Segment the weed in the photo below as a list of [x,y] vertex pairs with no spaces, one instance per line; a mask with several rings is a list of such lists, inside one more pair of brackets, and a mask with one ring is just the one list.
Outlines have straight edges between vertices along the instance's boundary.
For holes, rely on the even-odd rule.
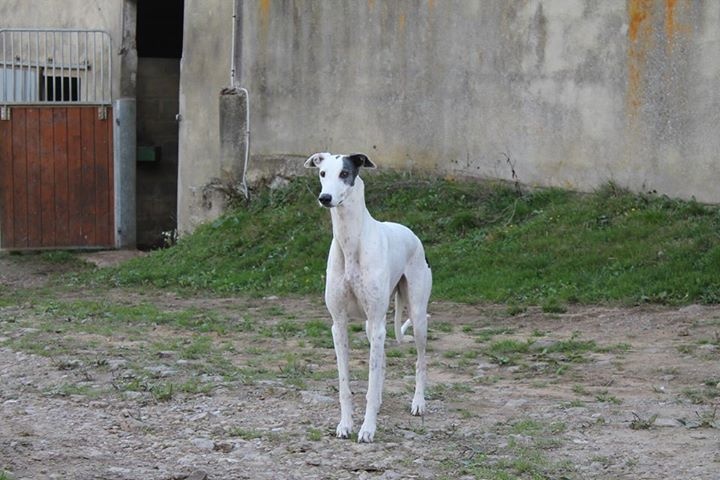
[[433,329],[435,329],[443,333],[451,333],[453,330],[453,326],[451,323],[447,322],[436,322],[432,324],[431,324]]
[[515,304],[511,304],[507,307],[506,311],[509,316],[516,316],[524,313],[527,311],[527,307],[522,305]]
[[257,321],[248,316],[244,316],[241,321],[237,325],[237,329],[242,332],[252,332],[256,330],[258,325],[257,326]]
[[507,328],[484,328],[478,332],[476,336],[476,341],[481,344],[490,340],[494,337],[500,335],[509,335],[515,332],[514,330]]
[[487,347],[485,351],[487,355],[489,355],[493,361],[501,365],[515,365],[519,360],[521,356],[529,352],[531,343],[526,341],[522,341],[509,339],[494,342]]
[[698,428],[720,428],[720,423],[718,423],[717,411],[718,407],[716,405],[712,410],[708,410],[701,412],[695,412],[698,419]]
[[707,379],[700,388],[687,388],[682,391],[683,395],[689,399],[694,404],[710,404],[716,401],[720,398],[720,383],[718,383],[717,379]]
[[577,384],[573,386],[572,390],[575,394],[585,396],[591,395],[590,394],[585,387],[585,386],[578,384]]
[[646,419],[642,418],[634,412],[633,413],[634,419],[630,423],[630,428],[634,430],[646,430],[652,428],[658,417],[657,413]]
[[197,336],[185,347],[181,353],[181,357],[185,359],[189,359],[193,360],[208,356],[211,352],[213,348],[213,343],[211,338],[207,336]]
[[310,441],[318,441],[322,440],[323,436],[323,432],[322,431],[318,429],[310,428],[307,433],[307,439]]
[[607,390],[600,391],[595,396],[596,401],[603,403],[609,403],[615,405],[620,405],[622,402],[622,400],[613,395],[609,394]]
[[568,461],[557,461],[546,455],[545,451],[556,449],[562,445],[563,441],[562,434],[567,430],[564,423],[547,423],[532,419],[523,419],[508,425],[499,426],[499,435],[508,435],[507,447],[491,455],[486,453],[475,454],[464,466],[460,473],[488,480],[504,480],[526,478],[531,479],[564,478],[574,469]]
[[159,402],[166,402],[172,400],[176,391],[173,383],[167,382],[169,383],[165,383],[152,386],[149,390],[155,400]]
[[545,313],[550,313],[561,314],[567,312],[567,306],[563,304],[560,300],[555,297],[549,297],[542,305],[542,311]]

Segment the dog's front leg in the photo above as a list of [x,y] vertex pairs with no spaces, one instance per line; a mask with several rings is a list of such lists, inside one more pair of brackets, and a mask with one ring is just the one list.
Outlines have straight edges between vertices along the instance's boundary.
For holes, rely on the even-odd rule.
[[348,329],[348,318],[340,315],[333,318],[332,332],[337,361],[339,384],[339,397],[341,412],[341,418],[336,430],[336,434],[338,438],[349,438],[353,428],[352,415],[352,394],[350,389],[349,352]]
[[385,372],[385,361],[384,346],[386,334],[385,320],[384,315],[379,318],[370,319],[367,325],[369,326],[368,337],[370,341],[369,374],[366,411],[363,424],[358,434],[358,442],[372,442],[375,434],[377,417],[382,401],[382,394]]

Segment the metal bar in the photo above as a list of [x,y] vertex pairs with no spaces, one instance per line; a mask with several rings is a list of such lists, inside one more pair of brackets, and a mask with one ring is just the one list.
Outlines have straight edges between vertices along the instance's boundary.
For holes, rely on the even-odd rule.
[[36,100],[40,100],[40,35],[37,31],[35,36],[36,50],[36,58],[35,56],[36,64],[36,68],[34,78],[34,85],[36,85],[36,93],[35,91]]
[[103,36],[101,36],[100,39],[101,46],[100,51],[100,63],[101,67],[100,72],[100,84],[101,98],[102,102],[105,102],[105,73],[104,52],[105,40]]
[[56,52],[56,39],[55,41],[56,33],[52,31],[52,60],[53,58],[52,67],[52,92],[53,90],[52,100],[53,104],[56,100],[56,94],[55,81],[57,57]]
[[43,37],[44,39],[44,53],[43,58],[44,56],[43,79],[43,93],[40,99],[47,101],[48,93],[48,60],[49,56],[48,51],[48,38],[47,31]]
[[97,51],[96,32],[93,35],[93,60],[92,64],[93,70],[93,94],[92,99],[96,101],[97,95],[97,81],[96,55]]
[[[79,47],[80,41],[80,33],[76,31],[76,74],[77,94],[77,98],[73,99],[78,102],[80,99],[80,45]],[[72,100],[72,94],[71,97]],[[72,82],[71,85],[72,87]]]
[[23,58],[25,58],[23,52],[23,47],[25,44],[23,37],[23,32],[20,32],[20,51],[19,60],[20,80],[21,84],[20,85],[20,100],[22,101],[26,100],[25,89],[26,91],[26,83],[25,76],[23,73]]
[[65,101],[64,88],[64,84],[63,79],[65,75],[65,39],[63,34],[61,32],[60,37],[61,56],[60,69],[60,101],[63,102]]
[[89,70],[88,49],[88,37],[89,33],[85,31],[85,40],[84,44],[85,50],[84,56],[85,66],[85,77],[84,81],[85,91],[84,100],[87,101],[88,99]]
[[7,65],[6,58],[6,37],[5,32],[0,32],[0,34],[2,37],[3,66],[3,102],[8,102],[7,89],[7,68],[6,63]]
[[12,98],[11,102],[16,100],[15,95],[15,65],[14,42],[14,36],[11,32],[10,40],[11,46],[10,50],[11,52],[11,66],[10,73],[11,83],[12,87],[11,88]]

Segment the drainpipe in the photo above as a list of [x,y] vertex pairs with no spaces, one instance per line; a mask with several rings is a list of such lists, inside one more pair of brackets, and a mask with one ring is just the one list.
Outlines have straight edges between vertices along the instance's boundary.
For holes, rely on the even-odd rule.
[[250,107],[249,92],[244,88],[240,86],[242,59],[243,9],[243,0],[234,0],[233,7],[232,49],[231,58],[231,62],[230,85],[232,90],[243,93],[245,98],[245,105],[244,158],[242,171],[241,190],[246,200],[249,196],[247,182],[247,170],[249,158],[250,144]]

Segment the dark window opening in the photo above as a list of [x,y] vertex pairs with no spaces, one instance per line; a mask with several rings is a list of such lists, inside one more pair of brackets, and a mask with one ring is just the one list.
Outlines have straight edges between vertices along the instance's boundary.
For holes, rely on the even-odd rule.
[[63,76],[43,76],[40,81],[40,101],[80,101],[80,83],[79,78]]
[[137,2],[137,46],[138,56],[143,57],[170,58],[181,58],[182,52],[184,0],[146,0]]

